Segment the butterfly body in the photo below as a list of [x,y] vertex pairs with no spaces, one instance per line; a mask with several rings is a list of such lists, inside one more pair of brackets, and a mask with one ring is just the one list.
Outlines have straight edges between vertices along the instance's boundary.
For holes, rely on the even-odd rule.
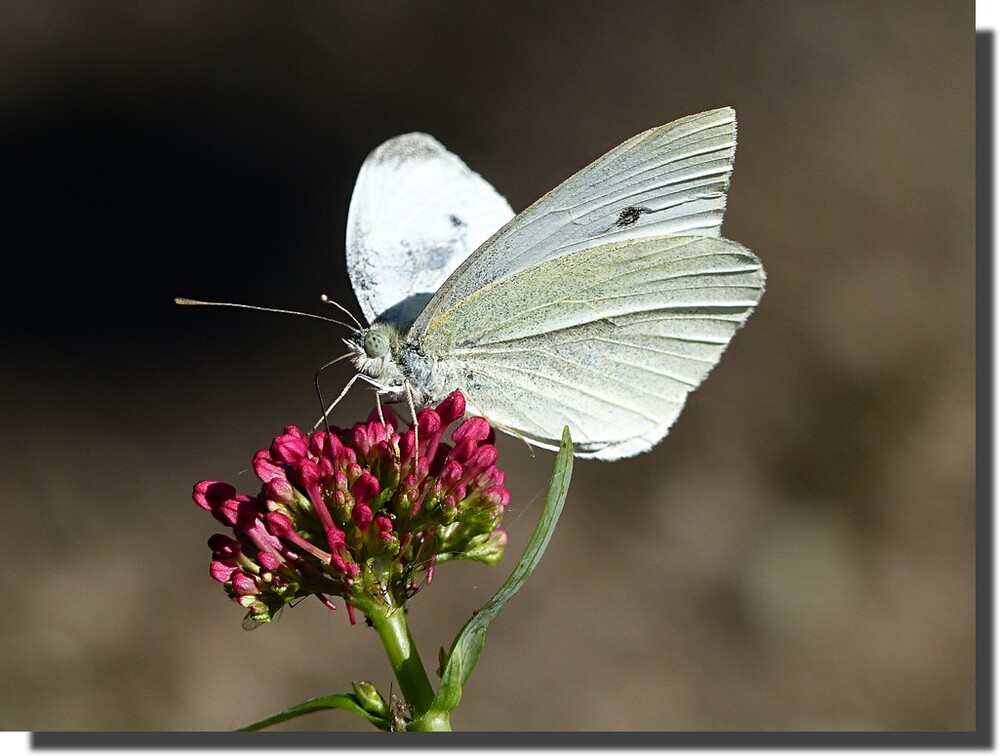
[[756,256],[740,244],[721,238],[721,224],[735,148],[735,115],[727,107],[685,118],[634,136],[564,182],[517,216],[494,189],[430,136],[410,133],[385,142],[364,162],[350,206],[347,245],[348,271],[369,325],[347,339],[357,370],[388,400],[406,399],[418,407],[436,402],[457,388],[465,394],[469,410],[487,417],[494,425],[543,448],[558,448],[563,426],[569,426],[577,456],[614,460],[648,450],[666,435],[692,390],[703,381],[764,293],[764,271]]
[[366,328],[356,331],[351,338],[343,340],[351,351],[355,368],[375,385],[380,395],[390,401],[398,401],[408,398],[418,406],[424,406],[438,402],[454,390],[456,381],[450,372],[436,360],[424,353],[418,343],[404,341],[398,329],[391,323],[376,323]]

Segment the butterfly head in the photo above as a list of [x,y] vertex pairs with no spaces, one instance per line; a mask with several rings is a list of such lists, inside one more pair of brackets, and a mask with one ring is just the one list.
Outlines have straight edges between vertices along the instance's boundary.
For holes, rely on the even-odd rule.
[[368,327],[355,331],[350,338],[343,341],[351,349],[353,362],[358,371],[384,384],[391,386],[401,385],[403,378],[397,362],[401,340],[398,329],[391,324],[377,323]]

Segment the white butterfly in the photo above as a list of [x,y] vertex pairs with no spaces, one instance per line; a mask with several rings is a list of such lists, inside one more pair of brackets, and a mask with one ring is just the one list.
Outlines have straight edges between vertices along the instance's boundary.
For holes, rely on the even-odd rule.
[[495,426],[542,448],[557,449],[564,424],[569,427],[577,456],[613,460],[649,450],[667,434],[690,392],[703,381],[762,296],[765,276],[760,261],[750,250],[719,236],[737,138],[734,110],[725,108],[690,116],[637,135],[592,163],[515,217],[506,201],[485,181],[428,135],[415,133],[393,138],[376,149],[362,166],[349,210],[346,251],[348,272],[368,324],[346,339],[360,377],[375,385],[381,396],[419,406],[436,402],[457,388],[465,394],[470,412],[483,415]]

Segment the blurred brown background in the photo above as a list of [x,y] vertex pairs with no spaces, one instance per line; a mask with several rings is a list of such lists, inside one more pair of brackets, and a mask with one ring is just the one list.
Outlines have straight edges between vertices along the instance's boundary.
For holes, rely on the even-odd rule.
[[[726,103],[738,109],[740,144],[723,233],[757,251],[770,275],[764,301],[665,441],[648,455],[611,464],[579,462],[566,511],[539,569],[495,625],[453,724],[462,730],[962,730],[974,727],[974,266],[974,11],[972,2],[810,2],[338,3],[2,3],[0,11],[0,127],[4,167],[0,220],[5,318],[0,444],[5,564],[0,634],[0,727],[7,729],[225,730],[367,677],[387,692],[391,677],[374,632],[308,601],[252,634],[240,629],[242,612],[209,577],[207,537],[219,528],[189,498],[192,483],[208,476],[254,488],[249,458],[287,423],[310,424],[316,414],[312,372],[339,351],[340,332],[322,323],[249,313],[175,308],[171,297],[185,295],[318,311],[322,291],[355,308],[342,261],[344,225],[355,174],[367,152],[389,136],[415,129],[433,133],[521,209],[586,163],[640,130]],[[506,523],[513,537],[504,566],[447,565],[411,605],[410,619],[427,663],[504,579],[534,526],[553,458],[506,439],[500,447],[514,497]],[[369,729],[346,713],[304,717],[288,729]],[[348,424],[372,402],[356,389],[336,419]],[[350,375],[346,367],[326,379],[335,387]]]

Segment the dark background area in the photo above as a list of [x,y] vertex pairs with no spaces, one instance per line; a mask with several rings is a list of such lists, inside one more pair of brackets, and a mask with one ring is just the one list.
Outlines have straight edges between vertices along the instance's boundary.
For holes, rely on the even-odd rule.
[[[5,610],[0,616],[0,728],[23,730],[226,730],[367,677],[387,693],[391,677],[374,632],[308,601],[252,634],[240,629],[242,612],[208,576],[208,536],[219,528],[188,498],[195,480],[218,477],[253,491],[251,455],[290,422],[308,427],[316,417],[312,372],[341,351],[339,330],[323,323],[245,312],[174,307],[176,295],[318,311],[322,292],[358,311],[344,272],[343,238],[350,191],[364,155],[389,136],[416,129],[433,134],[521,209],[578,169],[640,130],[725,104],[737,108],[740,142],[723,233],[758,253],[770,276],[763,302],[664,442],[648,455],[612,463],[580,462],[560,526],[537,572],[496,622],[453,724],[463,730],[963,730],[974,727],[974,394],[974,8],[971,2],[790,2],[465,3],[0,3],[0,233],[5,331],[0,387]],[[426,663],[507,576],[534,525],[554,457],[505,438],[500,453],[514,497],[506,521],[512,541],[502,566],[445,565],[411,604],[410,620]],[[285,728],[368,729],[346,713],[322,713]],[[358,389],[336,410],[343,425],[367,413],[372,397]],[[351,375],[344,366],[326,377],[332,391]]]

